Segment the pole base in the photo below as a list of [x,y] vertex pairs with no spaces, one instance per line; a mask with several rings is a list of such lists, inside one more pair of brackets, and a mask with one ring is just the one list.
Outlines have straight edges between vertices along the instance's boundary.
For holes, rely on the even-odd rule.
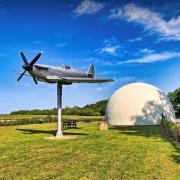
[[57,131],[56,133],[56,137],[63,137],[63,135],[62,131]]
[[77,138],[77,136],[58,136],[60,137],[54,136],[50,136],[52,137],[46,137],[43,139],[52,140],[68,140]]

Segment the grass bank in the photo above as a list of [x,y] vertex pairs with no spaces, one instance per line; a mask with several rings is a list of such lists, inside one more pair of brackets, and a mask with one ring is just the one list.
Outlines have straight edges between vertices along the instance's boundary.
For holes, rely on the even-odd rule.
[[92,179],[94,180],[99,179],[152,179],[179,179],[180,177],[179,170],[180,156],[179,152],[180,148],[179,145],[173,145],[163,137],[158,126],[112,127],[107,131],[99,131],[98,123],[78,123],[78,129],[72,129],[64,130],[64,135],[75,135],[79,138],[70,140],[53,141],[42,139],[45,137],[55,135],[56,123],[26,125],[11,127],[0,127],[0,152],[1,156],[0,161],[0,179]]

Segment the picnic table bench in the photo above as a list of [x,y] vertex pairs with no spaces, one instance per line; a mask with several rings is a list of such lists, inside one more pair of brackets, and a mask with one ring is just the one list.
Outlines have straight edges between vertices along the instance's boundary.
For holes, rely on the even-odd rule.
[[67,127],[70,128],[76,128],[77,126],[77,121],[75,120],[70,120],[72,119],[68,120],[63,120],[63,128]]

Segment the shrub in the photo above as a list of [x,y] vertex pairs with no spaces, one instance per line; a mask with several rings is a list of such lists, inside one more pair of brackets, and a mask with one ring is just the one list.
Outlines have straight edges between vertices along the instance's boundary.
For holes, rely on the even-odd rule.
[[161,121],[161,127],[164,132],[165,132],[166,136],[168,136],[171,140],[176,141],[180,141],[180,127],[175,123],[169,120],[163,119]]

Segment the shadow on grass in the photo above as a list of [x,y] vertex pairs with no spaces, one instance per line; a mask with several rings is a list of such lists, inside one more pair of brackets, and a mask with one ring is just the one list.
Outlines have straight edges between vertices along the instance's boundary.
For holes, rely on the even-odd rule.
[[108,129],[116,130],[120,131],[121,134],[124,134],[134,136],[142,136],[149,137],[160,138],[164,140],[166,140],[166,139],[161,132],[160,127],[161,126],[153,125],[148,125],[144,126],[140,125],[139,126],[135,125],[137,126],[113,126]]
[[171,156],[172,159],[178,164],[180,164],[180,143],[175,143],[177,144],[172,143],[173,147],[174,147],[175,151]]
[[[56,134],[56,130],[42,130],[28,129],[15,129],[21,131],[25,134],[48,134],[55,135]],[[64,135],[90,135],[86,133],[81,133],[71,132],[63,132]]]

